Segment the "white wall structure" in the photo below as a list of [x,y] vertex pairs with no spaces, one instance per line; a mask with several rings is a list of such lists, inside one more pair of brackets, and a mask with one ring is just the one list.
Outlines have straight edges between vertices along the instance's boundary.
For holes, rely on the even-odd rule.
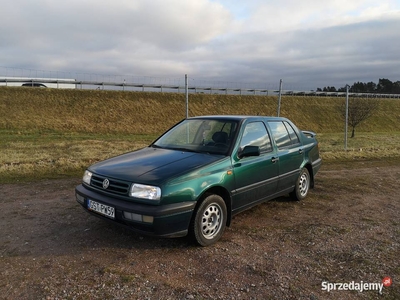
[[21,77],[0,77],[0,86],[21,86],[49,88],[73,89],[77,88],[76,87],[76,79],[67,79],[47,78],[43,78]]

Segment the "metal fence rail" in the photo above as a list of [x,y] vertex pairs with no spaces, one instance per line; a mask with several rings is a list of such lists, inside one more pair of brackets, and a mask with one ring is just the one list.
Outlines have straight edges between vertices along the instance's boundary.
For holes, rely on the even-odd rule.
[[[168,84],[124,82],[98,81],[86,80],[64,79],[41,78],[0,77],[0,86],[17,86],[26,85],[37,86],[41,84],[49,87],[60,88],[93,89],[110,90],[135,91],[173,92],[185,92],[185,85],[172,85]],[[188,85],[188,92],[195,93],[223,94],[252,95],[278,95],[280,90],[272,89],[242,88],[228,88],[205,86],[192,86]],[[290,90],[282,90],[280,95],[309,96],[346,97],[346,92],[303,91]],[[348,96],[353,97],[382,98],[394,98],[400,99],[400,94],[365,93],[354,93],[350,92]]]

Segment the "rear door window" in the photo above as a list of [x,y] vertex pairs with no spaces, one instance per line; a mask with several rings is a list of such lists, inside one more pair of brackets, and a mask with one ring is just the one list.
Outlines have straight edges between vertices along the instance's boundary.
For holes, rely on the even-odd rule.
[[292,143],[291,139],[285,125],[280,121],[270,121],[268,123],[271,129],[272,134],[275,141],[279,150],[280,149],[287,147],[291,147]]

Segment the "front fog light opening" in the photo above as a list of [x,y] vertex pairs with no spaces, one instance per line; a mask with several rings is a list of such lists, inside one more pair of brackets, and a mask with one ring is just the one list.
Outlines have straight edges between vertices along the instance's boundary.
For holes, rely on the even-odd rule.
[[76,199],[78,203],[83,204],[84,204],[84,202],[85,198],[82,196],[78,194],[76,194]]
[[125,219],[132,221],[142,222],[144,223],[148,223],[152,224],[154,220],[154,217],[152,216],[142,215],[134,213],[124,211],[123,214]]

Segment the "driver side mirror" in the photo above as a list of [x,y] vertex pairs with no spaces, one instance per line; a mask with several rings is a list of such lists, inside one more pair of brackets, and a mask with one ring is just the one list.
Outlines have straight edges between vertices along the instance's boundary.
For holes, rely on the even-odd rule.
[[256,146],[246,146],[241,150],[239,150],[238,155],[238,156],[240,159],[246,157],[255,156],[259,156],[260,154],[260,147]]

